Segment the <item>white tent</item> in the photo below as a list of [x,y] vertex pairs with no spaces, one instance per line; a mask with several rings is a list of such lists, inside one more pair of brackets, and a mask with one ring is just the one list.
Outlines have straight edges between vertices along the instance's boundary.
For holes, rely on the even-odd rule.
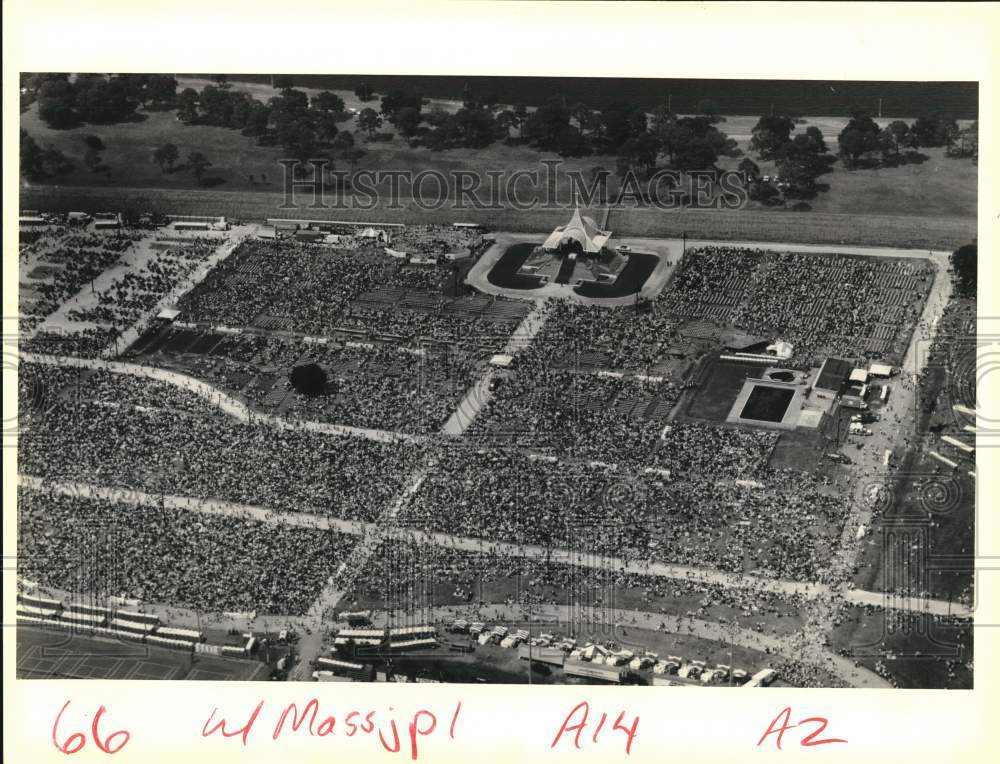
[[793,354],[793,345],[781,339],[775,341],[775,343],[768,346],[767,345],[766,352],[773,354],[778,358],[783,359],[791,358]]
[[579,208],[576,208],[568,224],[555,228],[542,246],[548,250],[557,250],[562,243],[568,240],[573,240],[580,243],[585,253],[592,254],[598,253],[605,247],[611,236],[611,231],[601,231],[591,218],[581,216]]
[[871,376],[888,377],[892,376],[893,369],[890,365],[883,364],[871,363],[868,370]]

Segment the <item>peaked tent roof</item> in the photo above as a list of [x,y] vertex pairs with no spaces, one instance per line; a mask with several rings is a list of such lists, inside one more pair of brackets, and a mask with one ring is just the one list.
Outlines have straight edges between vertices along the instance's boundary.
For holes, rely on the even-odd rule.
[[585,253],[598,253],[605,247],[613,232],[600,230],[591,218],[581,216],[579,208],[576,208],[570,221],[564,226],[556,227],[543,245],[545,249],[557,249],[564,239],[572,239],[580,242]]

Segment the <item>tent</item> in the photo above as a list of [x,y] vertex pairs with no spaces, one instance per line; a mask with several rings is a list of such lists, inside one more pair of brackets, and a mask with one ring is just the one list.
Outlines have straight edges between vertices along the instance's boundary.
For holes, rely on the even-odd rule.
[[789,343],[779,339],[773,344],[766,346],[766,352],[772,354],[781,359],[789,359],[793,354],[793,346]]
[[557,250],[567,239],[579,242],[586,254],[597,254],[605,247],[611,236],[611,231],[601,231],[590,217],[582,217],[578,208],[576,208],[569,223],[563,226],[556,227],[543,244],[545,250]]

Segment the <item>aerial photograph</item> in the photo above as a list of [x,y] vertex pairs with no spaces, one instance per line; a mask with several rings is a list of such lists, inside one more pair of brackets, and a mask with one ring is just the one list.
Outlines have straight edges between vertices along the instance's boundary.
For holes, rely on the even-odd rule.
[[190,680],[825,688],[972,689],[976,483],[978,81],[857,81],[307,74],[20,72],[17,334],[4,335],[5,366],[17,371],[16,457],[17,461],[16,670],[18,679]]

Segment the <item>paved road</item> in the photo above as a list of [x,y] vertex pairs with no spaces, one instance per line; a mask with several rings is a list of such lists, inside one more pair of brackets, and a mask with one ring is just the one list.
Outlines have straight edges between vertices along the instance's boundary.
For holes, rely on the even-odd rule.
[[[498,373],[494,367],[489,366],[465,394],[455,410],[442,428],[442,434],[453,436],[461,435],[473,422],[480,412],[488,403],[492,396],[491,386]],[[543,301],[538,301],[518,326],[501,352],[513,356],[531,345],[535,337],[545,324],[549,315],[545,309]]]

